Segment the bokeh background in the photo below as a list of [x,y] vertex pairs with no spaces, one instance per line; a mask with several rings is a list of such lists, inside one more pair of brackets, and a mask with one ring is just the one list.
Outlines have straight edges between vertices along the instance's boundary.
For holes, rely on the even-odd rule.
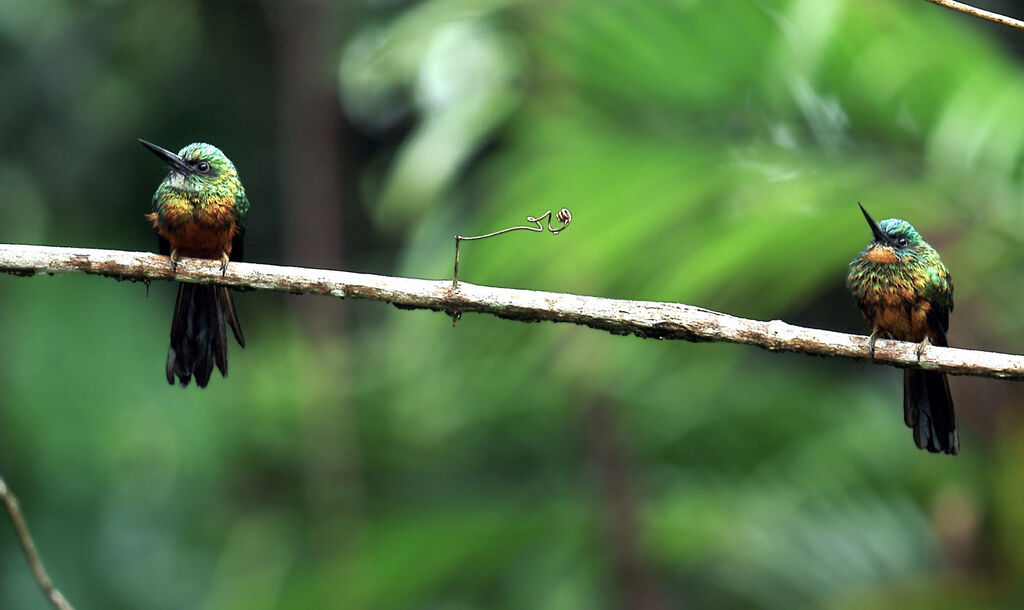
[[[78,609],[296,609],[907,608],[1018,607],[1024,603],[1024,393],[1019,383],[953,378],[962,442],[959,458],[919,452],[901,418],[901,375],[896,369],[726,345],[640,340],[566,325],[526,324],[467,314],[454,329],[446,316],[370,303],[249,291],[236,299],[249,346],[230,350],[231,373],[203,390],[167,386],[163,372],[174,286],[72,276],[0,279],[0,473],[17,492],[51,576]],[[154,251],[155,237],[142,217],[166,168],[134,141],[141,136],[173,150],[198,139],[219,145],[237,165],[252,203],[245,254],[252,261],[438,279],[451,277],[452,235],[486,233],[565,205],[576,220],[558,237],[522,232],[464,246],[461,278],[474,283],[698,305],[746,316],[862,333],[867,329],[844,287],[847,264],[871,237],[855,202],[879,217],[907,217],[943,255],[958,287],[950,337],[957,346],[1012,352],[1024,351],[1024,76],[1021,34],[917,0],[488,0],[244,1],[2,0],[0,9],[0,242]],[[0,609],[46,609],[5,519],[0,522]],[[984,6],[1022,17],[1024,5],[993,0]]]

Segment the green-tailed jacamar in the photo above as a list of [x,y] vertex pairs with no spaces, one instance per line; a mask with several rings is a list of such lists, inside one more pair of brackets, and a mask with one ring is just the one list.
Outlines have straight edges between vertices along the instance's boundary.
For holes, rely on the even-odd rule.
[[[937,253],[907,221],[893,218],[876,223],[861,205],[861,210],[871,228],[873,239],[866,249],[851,263],[847,283],[862,312],[872,327],[870,349],[873,357],[875,340],[878,336],[919,343],[918,356],[925,345],[947,346],[948,317],[953,308],[953,286],[950,274]],[[915,442],[919,448],[935,453],[957,454],[959,446],[958,429],[946,374],[918,369],[905,369],[904,374],[904,412],[906,425],[913,429]]]
[[[174,153],[140,139],[141,143],[169,165],[170,171],[155,192],[153,199],[154,212],[146,216],[158,233],[161,254],[169,255],[172,269],[176,269],[178,258],[184,256],[220,260],[224,274],[228,261],[241,261],[245,221],[249,205],[234,165],[217,147],[203,143],[193,143]],[[230,326],[239,345],[244,348],[245,342],[229,290],[225,287],[191,283],[180,283],[173,314],[166,368],[167,381],[173,385],[176,377],[186,387],[193,375],[198,386],[206,387],[215,364],[223,376],[227,376],[227,349],[226,326]]]

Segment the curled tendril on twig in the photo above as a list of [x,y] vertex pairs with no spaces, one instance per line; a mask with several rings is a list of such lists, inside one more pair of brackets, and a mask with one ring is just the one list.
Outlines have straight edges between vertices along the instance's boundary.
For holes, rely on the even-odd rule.
[[[528,223],[534,223],[535,226],[517,226],[478,236],[466,237],[459,235],[455,235],[455,251],[452,290],[458,290],[459,248],[461,241],[468,241],[479,240],[518,230],[525,230],[542,233],[545,229],[543,221],[547,220],[546,228],[551,234],[557,234],[566,229],[572,220],[572,213],[566,208],[562,208],[558,213],[553,215],[551,209],[537,219],[529,215],[526,219]],[[448,312],[453,317],[453,327],[461,316],[461,312],[455,311]],[[562,223],[560,227],[552,227],[552,218]]]
[[[568,227],[572,219],[572,215],[567,208],[563,208],[553,216],[551,209],[537,219],[531,216],[526,217],[527,222],[536,224],[533,226],[517,226],[478,236],[466,237],[455,234],[455,253],[452,289],[458,289],[459,246],[461,241],[468,241],[479,240],[518,230],[526,230],[536,232],[544,232],[543,220],[547,219],[547,230],[556,235]],[[552,227],[552,218],[564,223],[559,227]]]

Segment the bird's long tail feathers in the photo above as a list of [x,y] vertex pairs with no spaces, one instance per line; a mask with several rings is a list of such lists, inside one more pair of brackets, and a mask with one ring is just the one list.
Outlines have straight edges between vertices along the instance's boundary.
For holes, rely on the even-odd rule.
[[914,438],[918,447],[933,453],[957,454],[959,447],[958,429],[946,374],[916,369],[907,369],[904,373],[904,408],[906,425],[913,429]]
[[170,345],[167,358],[166,373],[168,382],[173,385],[176,377],[184,387],[194,375],[198,387],[206,387],[215,364],[223,376],[227,376],[227,350],[226,325],[230,326],[239,345],[244,348],[245,342],[229,291],[226,287],[187,283],[180,283],[172,320]]

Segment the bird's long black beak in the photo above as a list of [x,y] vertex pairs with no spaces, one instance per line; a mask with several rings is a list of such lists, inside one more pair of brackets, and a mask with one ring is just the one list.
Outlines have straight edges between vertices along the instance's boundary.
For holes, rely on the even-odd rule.
[[160,158],[171,167],[171,169],[185,175],[190,172],[191,168],[187,162],[180,156],[161,147],[139,138],[139,142]]
[[885,244],[888,240],[888,236],[882,231],[878,225],[860,203],[858,201],[858,206],[859,206],[872,231],[875,241]]

